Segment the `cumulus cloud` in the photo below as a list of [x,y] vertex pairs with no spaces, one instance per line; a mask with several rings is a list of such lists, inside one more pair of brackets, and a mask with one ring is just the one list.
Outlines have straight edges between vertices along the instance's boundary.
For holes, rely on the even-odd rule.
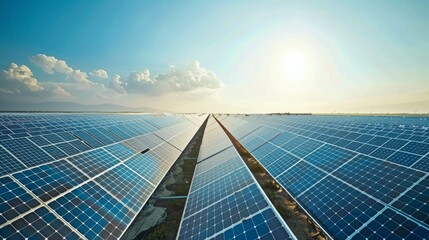
[[33,73],[27,66],[23,65],[19,66],[12,62],[8,70],[2,70],[2,73],[0,77],[1,86],[2,92],[14,93],[29,92],[27,91],[33,92],[42,91],[44,88],[40,84],[37,79],[33,77]]
[[126,94],[126,92],[123,86],[123,82],[121,80],[120,76],[116,74],[115,75],[112,79],[110,83],[109,87],[117,92],[122,94]]
[[211,89],[216,89],[222,87],[222,83],[215,73],[202,67],[198,61],[193,61],[186,69],[182,70],[172,66],[172,71],[168,74],[159,74],[156,79],[158,81],[168,81],[171,87],[176,91],[191,91],[202,88]]
[[92,70],[94,71],[90,72],[90,75],[96,77],[106,79],[108,78],[108,74],[107,71],[106,71],[102,69],[97,69],[99,70]]
[[69,75],[73,72],[73,69],[67,65],[67,63],[63,60],[59,60],[52,56],[48,56],[44,54],[38,54],[35,56],[30,57],[30,61],[38,67],[40,67],[43,71],[47,73],[52,74],[55,72],[57,72]]
[[94,83],[89,80],[87,73],[83,72],[78,69],[74,69],[68,66],[64,60],[60,60],[52,56],[48,56],[44,54],[38,54],[29,58],[32,63],[39,67],[45,72],[49,74],[52,74],[56,72],[64,74],[68,76],[68,78],[74,81],[90,85],[94,85]]
[[215,73],[202,67],[199,62],[193,61],[188,67],[181,69],[173,65],[170,66],[170,72],[158,74],[152,78],[149,70],[147,69],[141,72],[132,72],[122,85],[127,92],[132,93],[137,93],[153,95],[159,95],[170,92],[188,92],[201,89],[207,89],[211,90],[221,88],[223,85],[222,81],[217,77]]
[[61,86],[57,85],[56,86],[52,91],[53,94],[58,97],[63,98],[70,98],[71,96],[71,94],[63,88]]

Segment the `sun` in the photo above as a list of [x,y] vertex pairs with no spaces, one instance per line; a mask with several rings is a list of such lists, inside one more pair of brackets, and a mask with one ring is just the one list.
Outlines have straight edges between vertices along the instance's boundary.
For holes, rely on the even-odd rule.
[[299,82],[303,81],[307,77],[308,71],[308,61],[306,56],[304,52],[297,50],[287,51],[280,59],[278,65],[279,71],[283,76],[287,82]]

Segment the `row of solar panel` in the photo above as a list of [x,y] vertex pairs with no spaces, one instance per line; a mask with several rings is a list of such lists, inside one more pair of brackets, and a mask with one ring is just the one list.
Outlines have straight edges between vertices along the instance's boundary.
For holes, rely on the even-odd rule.
[[[16,239],[31,238],[54,238],[59,236],[68,238],[105,239],[117,239],[121,236],[145,203],[169,169],[181,153],[184,144],[189,142],[199,127],[185,119],[186,123],[182,123],[139,136],[124,141],[83,152],[79,154],[26,169],[0,178],[0,238]],[[41,150],[35,145],[29,151],[37,152]],[[142,154],[141,150],[150,149]],[[161,135],[167,139],[161,139],[158,135]],[[42,156],[32,155],[37,159]],[[205,119],[201,117],[200,124]]]
[[210,117],[204,135],[200,153],[194,175],[178,235],[178,239],[292,239],[296,238],[269,202],[267,198],[240,157],[225,133],[216,121]]
[[[160,129],[186,120],[198,122],[198,116],[192,114],[185,118],[181,115],[169,116],[165,117],[153,115],[132,115],[128,114],[124,115],[88,114],[83,115],[61,114],[36,114],[20,114],[15,117],[15,115],[5,114],[1,114],[0,129],[0,140],[10,139],[43,135],[48,135],[53,133],[74,132],[96,128],[105,128],[118,133],[127,137],[131,137],[128,132],[123,133],[120,129],[130,129],[133,131],[140,128],[144,124],[148,130],[153,129]],[[53,136],[47,140],[52,140],[56,143],[58,136]],[[89,122],[87,119],[91,119]]]
[[[421,239],[426,238],[429,234],[429,177],[426,169],[421,171],[410,168],[404,162],[392,161],[392,159],[380,153],[375,157],[369,153],[349,149],[336,142],[324,141],[316,136],[321,136],[318,116],[284,116],[280,117],[260,116],[245,117],[241,116],[222,117],[222,122],[240,141],[280,184],[290,193],[331,236],[338,239],[352,238]],[[428,162],[426,147],[415,146],[414,154],[420,153],[421,161]],[[410,162],[409,153],[397,150],[394,152],[404,154],[403,158]],[[348,121],[344,121],[343,117],[339,117],[338,124],[353,121],[353,117],[349,117]],[[330,117],[329,121],[335,122],[335,117]],[[386,143],[393,140],[389,138]],[[411,140],[408,144],[414,144]]]

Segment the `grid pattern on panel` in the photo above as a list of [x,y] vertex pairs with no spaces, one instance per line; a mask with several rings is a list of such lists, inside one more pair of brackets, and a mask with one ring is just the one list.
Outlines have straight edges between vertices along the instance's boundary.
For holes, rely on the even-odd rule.
[[200,188],[195,191],[192,189],[190,195],[189,193],[187,204],[185,216],[187,216],[219,200],[228,195],[233,193],[238,190],[253,183],[254,181],[247,169],[244,167],[238,169],[223,177]]
[[103,146],[104,144],[99,141],[95,138],[86,132],[84,131],[77,131],[73,133],[81,139],[90,146],[94,148],[97,148]]
[[81,152],[86,151],[91,149],[91,147],[83,142],[79,140],[77,140],[69,142],[70,144]]
[[120,160],[124,160],[130,157],[136,153],[133,150],[122,143],[117,143],[119,144],[116,144],[105,147],[105,150],[109,152],[113,155],[120,159]]
[[248,136],[250,137],[247,137],[240,143],[244,146],[250,151],[252,151],[259,147],[265,143],[267,141],[259,137],[254,137]]
[[14,172],[18,171],[22,169],[27,168],[17,160],[1,147],[0,148],[0,176],[1,176]]
[[264,156],[277,149],[277,146],[274,145],[270,143],[265,143],[255,150],[252,153],[253,156],[258,159],[263,158],[263,156]]
[[33,142],[39,146],[49,145],[51,143],[42,136],[34,136],[32,137],[27,138],[29,139]]
[[286,151],[280,148],[278,148],[273,151],[267,154],[262,157],[257,158],[260,162],[262,164],[266,166],[270,164],[271,164],[279,159],[284,155],[286,154]]
[[429,155],[426,155],[426,156],[422,158],[417,162],[413,165],[413,168],[415,168],[426,172],[429,173]]
[[276,178],[278,182],[290,192],[296,196],[306,190],[322,178],[327,175],[318,169],[303,161],[300,161],[295,165],[291,168],[277,177]]
[[376,198],[386,203],[389,203],[403,192],[415,182],[419,180],[424,174],[420,172],[390,163],[365,156],[359,155],[356,158],[349,162],[333,173],[336,176]]
[[269,239],[282,240],[293,239],[282,225],[278,218],[275,215],[272,209],[268,208],[261,213],[259,213],[251,218],[245,219],[240,223],[213,238],[213,239],[217,240],[232,239]]
[[99,183],[106,189],[116,197],[136,212],[140,211],[139,210],[150,196],[155,187],[147,181],[123,165],[118,166],[95,179],[95,181]]
[[305,160],[324,170],[328,172],[332,171],[356,155],[355,153],[333,146],[329,145],[325,145],[305,158]]
[[1,142],[0,144],[8,150],[26,165],[29,166],[33,166],[52,161],[54,159],[34,144],[27,139],[23,138],[18,139],[6,140]]
[[197,163],[196,170],[196,175],[209,170],[214,167],[237,156],[235,149],[231,146],[218,152],[214,155],[213,155],[208,158],[201,160],[203,159],[198,159],[199,162]]
[[39,202],[35,199],[9,177],[4,177],[0,179],[0,225],[1,225],[14,218],[22,214],[39,205]]
[[238,169],[244,165],[242,161],[239,156],[237,156],[229,160],[219,164],[219,165],[200,175],[195,176],[192,180],[192,187],[193,191],[200,188],[201,187],[222,177],[229,174],[229,173]]
[[86,130],[89,134],[93,136],[98,140],[103,143],[107,145],[108,144],[114,143],[114,141],[107,136],[100,132],[96,129],[89,129],[87,130]]
[[421,182],[416,185],[399,198],[397,201],[393,202],[392,206],[393,206],[405,213],[408,214],[421,221],[429,228],[429,177],[425,177]]
[[429,151],[429,144],[416,142],[409,142],[409,143],[405,145],[405,146],[401,148],[401,151],[404,151],[420,155],[424,155],[428,153]]
[[383,205],[370,198],[356,190],[337,180],[332,177],[328,176],[327,177],[307,191],[298,197],[298,199],[312,215],[316,219],[328,230],[330,234],[339,239],[345,239],[352,234],[378,212],[383,209]]
[[37,196],[45,202],[55,197],[69,189],[87,180],[88,179],[84,174],[80,172],[70,164],[64,160],[60,160],[62,161],[55,162],[30,169],[13,175],[17,179],[31,191]]
[[88,239],[118,239],[132,219],[133,215],[130,211],[115,199],[93,182],[90,182],[72,191],[50,203],[49,206],[57,212],[61,217],[69,223]]
[[322,143],[317,141],[311,140],[307,140],[302,144],[291,150],[291,152],[299,157],[304,157],[309,154],[322,145]]
[[93,177],[113,166],[119,163],[120,161],[102,149],[97,149],[92,151],[83,153],[69,158],[67,159],[71,162],[88,175],[88,176]]
[[43,149],[50,155],[55,159],[59,159],[63,158],[67,156],[67,154],[60,149],[54,145],[48,145],[41,148]]
[[410,166],[417,161],[422,157],[417,155],[399,151],[397,152],[396,152],[388,158],[386,159],[389,161],[403,165],[408,166]]
[[267,169],[272,175],[272,176],[276,177],[294,164],[298,162],[300,159],[292,155],[292,154],[287,153],[283,155],[275,161],[268,165],[265,165]]
[[77,154],[81,151],[76,148],[69,143],[68,142],[64,142],[64,143],[57,144],[56,146],[68,155],[68,156]]
[[55,215],[50,212],[45,207],[41,207],[8,225],[0,229],[0,238],[5,239],[72,239],[79,239],[81,238],[61,221],[55,217]]
[[158,157],[151,154],[151,152],[148,152],[144,154],[139,154],[130,158],[130,159],[125,162],[125,165],[129,167],[155,185],[158,185],[164,175],[168,170],[169,166],[165,163]]
[[[224,229],[263,209],[268,207],[268,204],[259,188],[254,184],[253,184],[237,192],[222,200],[217,202],[213,205],[198,212],[182,220],[181,230],[178,239],[202,239],[207,238]],[[189,211],[187,207],[185,211]]]
[[392,210],[388,208],[375,218],[375,219],[370,222],[358,233],[352,239],[369,239],[367,238],[376,239],[407,239],[411,240],[416,239],[426,239],[429,235],[429,229],[420,226],[411,220]]
[[63,139],[56,134],[47,134],[43,135],[43,137],[53,144],[59,143],[64,141]]

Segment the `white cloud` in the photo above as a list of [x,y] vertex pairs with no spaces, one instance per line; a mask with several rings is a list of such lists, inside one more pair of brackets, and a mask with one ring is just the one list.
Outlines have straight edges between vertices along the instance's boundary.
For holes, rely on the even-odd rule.
[[108,74],[107,71],[106,71],[102,69],[97,69],[99,70],[92,70],[94,71],[90,72],[90,75],[96,77],[106,79],[108,78]]
[[57,72],[69,75],[73,72],[72,68],[68,66],[66,62],[62,60],[59,60],[52,56],[48,56],[44,54],[38,54],[35,56],[30,57],[30,61],[38,67],[39,67],[44,71],[47,73],[52,74],[55,72]]
[[8,70],[2,70],[2,73],[0,77],[2,92],[13,92],[20,93],[24,91],[28,91],[35,92],[40,91],[44,89],[40,84],[37,79],[33,77],[33,73],[27,66],[23,65],[19,66],[12,62]]
[[56,97],[65,98],[70,98],[71,96],[71,94],[63,88],[61,86],[57,85],[56,84],[56,88],[52,90],[52,92]]
[[202,67],[199,62],[193,61],[186,69],[180,69],[171,64],[170,68],[170,72],[165,74],[163,73],[155,75],[155,77],[151,79],[151,75],[148,69],[141,72],[132,72],[127,79],[124,80],[125,84],[123,85],[128,93],[136,93],[152,95],[161,95],[170,92],[188,92],[201,89],[207,89],[212,90],[220,88],[223,86],[222,81],[217,77],[215,73]]
[[122,94],[126,94],[126,92],[123,86],[123,82],[121,80],[120,76],[116,74],[115,75],[112,79],[110,83],[109,87],[117,92]]
[[168,81],[171,87],[176,91],[192,91],[198,89],[204,88],[209,89],[214,89],[221,88],[223,84],[222,83],[215,73],[202,67],[198,61],[193,61],[186,69],[182,70],[174,67],[169,74],[159,74],[156,80],[163,81]]
[[52,56],[48,56],[44,54],[38,54],[29,58],[32,63],[39,67],[45,72],[49,74],[52,74],[56,72],[64,74],[68,76],[68,78],[80,83],[91,85],[95,84],[89,80],[87,73],[82,71],[78,69],[74,69],[68,66],[64,60],[60,60]]

